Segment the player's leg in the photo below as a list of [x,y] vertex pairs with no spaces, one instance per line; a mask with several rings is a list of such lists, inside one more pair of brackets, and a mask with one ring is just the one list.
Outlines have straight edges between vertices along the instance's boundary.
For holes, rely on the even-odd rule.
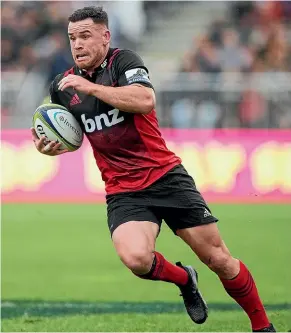
[[120,225],[113,233],[112,237],[115,248],[122,262],[137,276],[143,279],[163,281],[176,284],[181,290],[183,294],[187,293],[185,304],[188,312],[192,320],[198,324],[202,324],[207,318],[207,307],[200,294],[197,288],[197,279],[196,272],[190,267],[179,267],[166,260],[163,255],[155,251],[155,240],[159,231],[159,226],[155,223],[143,221],[130,221]]
[[189,276],[183,269],[174,265],[165,259],[163,255],[155,251],[155,243],[162,221],[157,212],[152,211],[148,206],[142,206],[146,203],[143,195],[141,199],[137,195],[126,194],[122,195],[111,196],[107,198],[108,223],[114,245],[117,253],[124,264],[137,276],[144,279],[165,281],[183,285],[187,283]]
[[174,265],[165,259],[161,253],[155,251],[155,241],[159,231],[159,226],[158,224],[146,221],[129,221],[122,224],[113,232],[112,237],[113,243],[117,253],[123,263],[137,276],[144,279],[165,281],[180,284],[186,284],[188,280],[188,274],[182,269]]
[[121,225],[112,233],[112,240],[116,251],[123,264],[129,268],[134,274],[141,275],[148,273],[151,269],[154,257],[155,241],[159,231],[159,225],[155,223],[144,221],[129,221]]
[[[275,330],[272,327],[268,328],[269,322],[252,277],[245,265],[231,256],[227,248],[221,239],[216,225],[217,219],[212,215],[203,198],[197,189],[193,179],[181,165],[171,172],[171,176],[163,186],[164,199],[162,204],[165,208],[163,217],[168,226],[186,242],[200,258],[204,262],[214,271],[218,274],[227,292],[239,303],[249,316],[251,320],[253,329],[261,329]],[[188,303],[191,295],[186,288],[180,287],[188,313]],[[192,305],[193,311],[201,311],[201,303],[193,301]]]
[[[188,198],[183,195],[184,184],[182,182],[184,175],[186,172],[182,166],[177,166],[149,187],[142,191],[136,192],[131,199],[131,204],[128,208],[130,209],[132,218],[137,217],[142,221],[155,221],[156,218],[160,224],[161,219],[169,216],[173,217],[171,212],[174,206],[174,214],[177,207],[189,204]],[[207,306],[198,289],[197,272],[190,266],[185,267],[173,264],[167,261],[160,253],[154,252],[154,258],[152,266],[148,273],[139,276],[141,277],[153,280],[161,280],[175,283],[179,287],[184,300],[186,309],[191,319],[197,324],[201,324],[206,321],[208,314]],[[132,238],[126,230],[127,227],[125,222],[124,227],[124,232],[119,236],[121,240],[127,238],[127,242],[131,242]],[[129,204],[129,200],[125,200],[120,207],[124,207]],[[116,216],[120,219],[123,214],[119,212]],[[110,224],[117,225],[119,222],[112,221]],[[137,231],[133,231],[133,235],[137,235]],[[116,231],[122,231],[120,226]],[[154,246],[152,245],[152,251],[154,251]],[[117,250],[120,254],[122,257],[121,251]],[[142,211],[142,206],[146,210]],[[140,240],[136,243],[141,244]],[[113,237],[116,236],[114,231]],[[138,270],[143,272],[146,270]],[[147,205],[148,203],[149,207],[143,205]],[[147,215],[151,213],[154,215]],[[134,209],[134,215],[132,212]],[[139,209],[142,213],[140,214]],[[122,240],[120,243],[123,244]]]
[[275,332],[274,328],[270,323],[263,305],[258,293],[257,287],[253,278],[247,267],[239,260],[232,257],[229,251],[221,238],[217,225],[215,223],[211,223],[190,228],[176,230],[176,234],[184,240],[204,263],[213,271],[218,275],[226,291],[244,310],[250,319],[253,331],[258,331]]

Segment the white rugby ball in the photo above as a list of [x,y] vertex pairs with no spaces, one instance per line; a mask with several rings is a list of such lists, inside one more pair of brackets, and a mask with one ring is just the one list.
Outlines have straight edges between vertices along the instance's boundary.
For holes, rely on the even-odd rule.
[[38,107],[34,113],[33,118],[33,126],[39,138],[45,136],[48,142],[53,141],[57,141],[61,144],[60,149],[67,149],[70,151],[74,151],[80,148],[82,144],[83,140],[83,132],[79,124],[73,115],[64,107],[60,105],[56,104],[43,104]]

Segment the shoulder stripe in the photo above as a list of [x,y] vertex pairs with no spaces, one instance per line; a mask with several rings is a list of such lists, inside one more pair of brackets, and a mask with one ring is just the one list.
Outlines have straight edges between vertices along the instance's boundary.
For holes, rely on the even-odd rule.
[[109,60],[108,68],[111,68],[113,61],[116,56],[121,50],[120,49],[116,49],[113,53]]

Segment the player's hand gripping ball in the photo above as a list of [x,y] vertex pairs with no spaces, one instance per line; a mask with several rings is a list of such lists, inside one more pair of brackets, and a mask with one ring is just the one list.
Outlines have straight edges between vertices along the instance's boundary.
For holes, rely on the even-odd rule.
[[83,141],[83,132],[79,124],[73,115],[63,106],[56,104],[43,104],[38,107],[34,113],[33,118],[33,125],[32,132],[33,140],[38,151],[44,154],[53,156],[62,154],[66,152],[78,150],[81,146]]

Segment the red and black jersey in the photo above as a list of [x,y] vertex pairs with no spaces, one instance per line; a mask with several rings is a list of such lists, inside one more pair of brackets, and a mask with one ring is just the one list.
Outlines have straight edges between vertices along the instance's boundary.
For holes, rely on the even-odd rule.
[[160,133],[155,110],[146,115],[134,113],[123,112],[95,97],[84,94],[69,88],[62,91],[58,90],[58,82],[65,76],[69,74],[80,75],[97,84],[120,87],[136,83],[148,87],[153,88],[148,75],[148,71],[140,57],[131,50],[109,49],[106,59],[95,71],[92,76],[86,75],[86,73],[75,66],[68,71],[57,76],[50,86],[51,102],[64,106],[75,116],[91,144],[96,161],[105,182],[107,194],[136,191],[147,187],[157,180],[181,161],[173,152],[169,151]]

